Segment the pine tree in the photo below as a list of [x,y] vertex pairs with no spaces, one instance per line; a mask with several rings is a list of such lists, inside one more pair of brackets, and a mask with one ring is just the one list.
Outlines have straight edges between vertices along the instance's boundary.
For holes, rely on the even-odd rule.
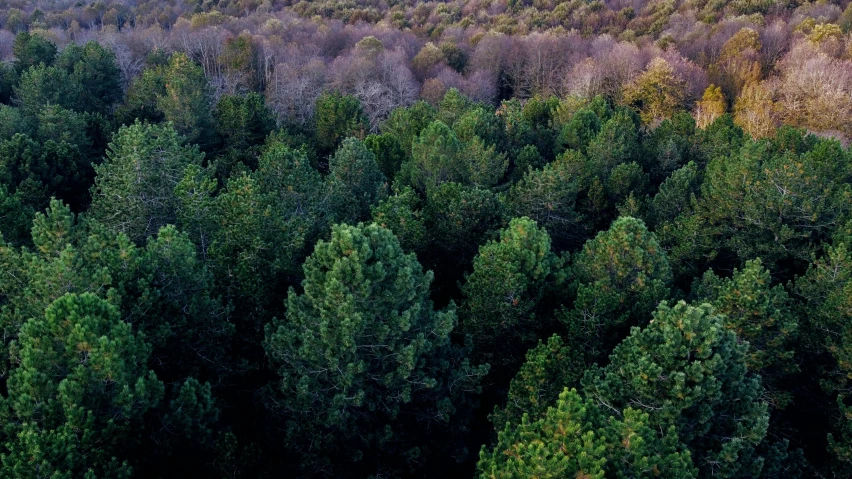
[[453,182],[446,182],[428,192],[424,208],[424,219],[429,236],[428,261],[438,272],[444,272],[459,265],[469,265],[480,245],[489,239],[496,238],[498,229],[505,225],[504,209],[497,195],[489,190],[466,186]]
[[316,101],[315,124],[315,139],[317,151],[323,157],[332,154],[344,139],[349,137],[364,138],[369,127],[369,123],[357,98],[350,95],[341,95],[338,91],[321,95]]
[[467,171],[466,175],[470,184],[477,187],[486,188],[496,187],[505,176],[508,168],[509,163],[507,155],[504,153],[497,152],[494,145],[488,146],[480,137],[476,136],[469,141],[465,143],[460,153],[460,157],[467,161]]
[[372,219],[376,224],[392,231],[399,241],[404,250],[408,252],[419,252],[425,249],[428,241],[428,235],[424,219],[424,214],[421,208],[421,202],[415,191],[409,187],[405,187],[383,201],[372,209]]
[[320,241],[304,265],[303,293],[288,292],[286,317],[267,325],[264,346],[271,364],[281,377],[277,387],[281,395],[276,401],[288,417],[287,438],[290,447],[302,455],[303,466],[309,469],[327,467],[326,471],[342,471],[360,463],[366,472],[376,467],[375,461],[382,457],[385,464],[403,464],[406,457],[412,466],[427,459],[431,447],[450,445],[448,431],[463,425],[464,416],[460,415],[466,396],[477,388],[477,380],[488,368],[470,366],[463,357],[464,351],[451,343],[450,336],[457,322],[454,310],[435,311],[428,297],[432,273],[424,273],[413,255],[404,253],[390,231],[375,225],[334,226],[330,241]]
[[801,316],[802,322],[802,342],[811,365],[817,366],[823,388],[832,395],[836,395],[836,406],[834,426],[828,437],[828,449],[833,457],[833,467],[838,476],[848,475],[852,469],[852,410],[847,406],[849,378],[852,373],[852,250],[849,236],[840,232],[833,245],[827,247],[823,256],[814,260],[803,277],[796,279],[794,292],[803,299]]
[[201,67],[195,63],[184,53],[175,53],[170,56],[165,64],[148,68],[132,83],[127,93],[125,102],[116,113],[119,123],[132,124],[135,120],[158,122],[164,120],[172,123],[175,129],[191,143],[197,144],[206,151],[216,143],[216,132],[213,114],[214,105],[212,91]]
[[7,64],[2,64],[0,67],[0,104],[9,105],[13,94],[14,86],[18,80],[18,75],[13,65]]
[[464,300],[462,304],[462,330],[472,338],[474,357],[488,363],[499,373],[518,362],[534,336],[534,332],[543,326],[534,316],[543,297],[559,285],[564,279],[561,259],[551,252],[548,234],[527,217],[513,219],[507,227],[501,231],[499,241],[491,241],[481,247],[474,261],[473,272],[468,278],[463,288]]
[[141,427],[146,413],[157,406],[163,394],[163,385],[146,366],[151,347],[131,331],[130,325],[120,319],[120,313],[113,305],[89,293],[80,295],[70,294],[60,297],[45,310],[43,318],[33,318],[23,325],[17,341],[12,345],[13,370],[8,381],[9,397],[4,402],[9,408],[10,418],[5,427],[10,438],[0,459],[3,466],[0,475],[10,477],[130,477],[132,457],[125,456],[142,438]]
[[82,105],[83,86],[72,80],[68,72],[58,67],[39,64],[22,73],[18,84],[15,88],[15,102],[27,115],[33,115],[47,105],[57,105],[66,109],[80,109]]
[[56,141],[52,139],[33,138],[22,134],[15,134],[10,140],[0,142],[0,180],[19,201],[26,206],[39,210],[47,206],[52,195],[77,207],[81,207],[84,203],[85,191],[91,179],[90,159],[83,155],[79,147],[64,140]]
[[168,66],[162,71],[164,91],[157,96],[156,106],[162,113],[166,121],[171,122],[176,130],[186,138],[188,142],[197,144],[203,148],[209,148],[215,141],[215,125],[212,114],[213,108],[212,91],[201,67],[188,58],[186,54],[176,53],[171,56]]
[[[392,183],[402,164],[410,153],[404,150],[398,138],[390,133],[384,133],[379,135],[373,134],[369,135],[365,138],[364,143],[376,157],[376,161],[380,169],[387,179],[389,183]],[[401,108],[393,111],[400,111]]]
[[3,267],[9,274],[0,281],[0,293],[3,299],[3,307],[0,311],[0,329],[4,337],[3,350],[0,354],[0,377],[6,371],[7,349],[9,342],[16,338],[21,327],[30,319],[43,315],[45,308],[67,292],[80,293],[99,291],[106,295],[116,286],[130,282],[136,267],[136,250],[126,237],[109,234],[96,228],[88,231],[87,225],[80,225],[68,206],[54,199],[45,212],[36,214],[32,224],[31,234],[33,250],[26,249],[18,250],[5,245],[1,248]]
[[216,132],[221,141],[220,151],[216,166],[218,177],[224,179],[230,177],[233,170],[241,163],[246,167],[254,170],[257,166],[257,157],[261,146],[271,132],[275,129],[276,123],[274,114],[264,103],[263,97],[256,93],[252,92],[244,96],[232,95],[223,95],[217,103],[213,115],[216,125]]
[[577,387],[586,367],[582,351],[567,344],[557,335],[553,335],[545,342],[539,341],[537,346],[528,350],[526,354],[526,361],[512,380],[504,408],[496,407],[489,418],[498,433],[508,424],[515,426],[521,423],[521,417],[528,416],[533,423],[543,416],[547,410],[555,404],[561,392],[566,388]]
[[398,140],[403,151],[408,158],[411,155],[412,145],[421,132],[433,122],[437,113],[434,107],[424,101],[419,101],[408,107],[402,107],[394,109],[390,114],[388,118],[380,127],[382,133],[393,136]]
[[14,64],[15,68],[19,74],[32,67],[42,64],[48,66],[52,65],[55,60],[57,51],[56,45],[45,38],[41,35],[27,32],[23,32],[16,35],[12,48],[12,52],[15,59]]
[[669,118],[662,121],[642,142],[644,153],[642,163],[643,169],[649,173],[652,184],[657,185],[675,171],[682,167],[695,157],[695,147],[696,121],[686,112],[680,111],[675,113]]
[[593,239],[589,240],[575,257],[572,265],[573,285],[576,295],[573,309],[564,311],[561,317],[577,347],[582,347],[592,359],[604,356],[626,335],[629,327],[644,324],[648,321],[650,314],[659,302],[669,297],[669,289],[672,277],[671,269],[664,250],[659,245],[654,234],[649,232],[642,221],[631,217],[621,217],[614,222],[609,230],[600,233]]
[[588,109],[581,109],[574,114],[570,120],[563,126],[557,141],[560,150],[556,153],[561,153],[566,150],[574,150],[584,154],[588,145],[597,135],[601,129],[601,120],[594,112]]
[[510,184],[517,183],[527,171],[543,168],[547,164],[545,160],[534,145],[526,145],[517,152],[513,161],[514,166],[511,171],[510,180]]
[[780,263],[792,261],[808,261],[817,244],[828,239],[833,229],[849,210],[852,189],[846,180],[852,176],[850,156],[835,140],[819,140],[804,151],[781,149],[767,141],[748,143],[733,157],[715,159],[708,164],[702,186],[698,212],[711,225],[707,232],[714,235],[714,246],[717,251],[735,255],[741,262],[760,257],[764,264],[776,274],[784,274],[774,267]]
[[399,174],[401,179],[405,184],[413,186],[417,191],[424,193],[446,182],[466,182],[469,177],[467,164],[461,156],[463,146],[454,133],[447,125],[439,121],[435,121],[422,131],[412,144],[412,159],[403,164]]
[[140,243],[167,224],[175,224],[179,202],[173,190],[183,178],[185,170],[189,165],[200,165],[204,155],[195,147],[185,146],[185,140],[170,123],[162,126],[138,123],[119,129],[107,151],[106,161],[96,167],[96,180],[91,192],[93,198],[90,214],[113,231],[122,232],[135,242]]
[[451,125],[454,132],[459,139],[464,143],[468,143],[478,137],[486,146],[502,147],[505,143],[505,133],[502,125],[499,119],[494,113],[493,109],[480,106],[476,106],[466,111]]
[[581,187],[579,180],[574,170],[572,158],[562,157],[540,169],[529,169],[518,182],[512,185],[504,200],[510,213],[515,217],[526,216],[531,218],[540,226],[546,229],[553,240],[554,247],[559,252],[581,245],[587,234],[582,215],[577,212],[577,200]]
[[332,215],[336,222],[354,224],[369,219],[371,207],[379,203],[387,194],[387,181],[377,165],[375,155],[359,140],[352,137],[343,141],[329,162],[329,175],[326,179],[330,192]]
[[619,164],[628,162],[638,159],[640,154],[639,135],[636,114],[622,109],[616,113],[607,121],[603,124],[600,131],[589,144],[586,152],[589,159],[587,175],[606,178],[607,172]]
[[615,410],[633,406],[648,414],[650,428],[665,431],[673,425],[680,440],[689,448],[700,477],[726,478],[731,477],[757,477],[761,471],[764,461],[755,451],[765,438],[768,422],[767,405],[761,399],[762,390],[760,376],[749,372],[747,366],[747,345],[739,343],[734,332],[724,327],[724,317],[714,313],[710,305],[690,306],[681,301],[673,306],[661,304],[646,327],[633,329],[630,336],[617,346],[610,357],[609,365],[597,372],[593,369],[587,372],[583,381],[587,395]]
[[124,286],[124,299],[138,297],[127,309],[138,330],[143,331],[154,348],[152,359],[159,365],[158,374],[163,380],[171,382],[182,380],[187,377],[223,379],[232,364],[228,355],[228,345],[234,330],[228,316],[230,312],[214,294],[214,279],[210,271],[198,257],[195,246],[186,235],[170,225],[160,229],[156,236],[149,238],[145,249],[139,251],[137,279],[136,284]]
[[746,359],[749,370],[761,374],[772,404],[776,408],[784,408],[791,399],[775,382],[784,376],[796,372],[797,368],[792,347],[796,338],[798,322],[791,308],[793,303],[782,286],[771,287],[771,278],[768,270],[763,267],[761,260],[747,261],[741,272],[735,269],[732,278],[721,279],[710,272],[706,273],[700,283],[696,282],[693,288],[693,294],[698,301],[708,302],[714,306],[715,311],[725,317],[724,326],[737,334],[738,340],[750,343]]
[[0,225],[0,242],[12,246],[19,246],[29,241],[30,235],[31,220],[35,210],[30,206],[23,203],[18,195],[10,193],[4,185],[0,185],[0,217],[4,218]]
[[656,194],[652,199],[649,206],[651,217],[658,230],[661,225],[669,224],[675,221],[680,215],[692,213],[692,205],[699,187],[698,167],[694,162],[690,162],[674,172],[662,182]]
[[472,109],[473,105],[471,101],[466,97],[456,88],[449,88],[438,104],[436,119],[451,127],[468,112]]
[[618,478],[650,478],[660,477],[683,479],[696,478],[696,471],[691,462],[690,454],[679,442],[673,427],[666,428],[662,435],[654,429],[647,413],[628,408],[615,414],[596,401],[584,398],[574,390],[565,389],[554,406],[548,409],[544,416],[537,420],[525,415],[517,427],[506,426],[498,435],[497,443],[492,452],[482,448],[478,465],[479,479],[564,478],[603,479],[607,477]]
[[[44,315],[44,309],[67,293],[82,295],[92,293],[110,304],[137,337],[144,336],[149,367],[170,384],[165,393],[166,403],[158,403],[156,417],[163,422],[162,428],[147,424],[140,433],[150,434],[155,446],[145,440],[138,444],[140,454],[132,461],[146,471],[160,471],[164,460],[176,451],[195,450],[199,455],[209,454],[213,447],[210,435],[204,439],[198,434],[188,436],[168,425],[179,420],[190,428],[210,428],[210,420],[219,413],[209,387],[188,376],[214,380],[218,385],[226,381],[234,366],[227,347],[232,328],[227,315],[228,311],[212,294],[212,278],[196,257],[194,245],[172,227],[165,228],[143,248],[138,248],[123,235],[106,230],[103,226],[89,219],[79,219],[65,206],[55,200],[46,212],[36,215],[32,230],[33,249],[16,250],[5,245],[0,250],[0,261],[7,274],[0,283],[0,326],[4,339],[0,353],[0,384],[4,385],[9,369],[9,342],[15,340],[28,320]],[[179,410],[168,409],[176,396],[189,394],[190,387],[200,410],[193,412],[189,404]],[[184,456],[184,463],[198,466],[208,459]]]
[[201,203],[205,216],[193,220],[203,228],[211,227],[213,239],[208,252],[208,258],[224,297],[234,301],[235,308],[244,316],[238,336],[250,344],[260,339],[263,324],[281,309],[281,303],[277,298],[288,286],[297,284],[301,278],[301,264],[308,255],[318,236],[326,229],[332,213],[320,173],[312,167],[303,151],[295,151],[277,142],[270,145],[260,157],[258,170],[229,179],[226,189],[209,204]]
[[69,76],[69,80],[80,88],[81,95],[79,106],[82,111],[106,114],[110,112],[111,107],[122,98],[121,73],[116,62],[116,56],[112,51],[94,41],[90,41],[83,45],[71,44],[65,47],[56,59],[56,66],[66,71]]

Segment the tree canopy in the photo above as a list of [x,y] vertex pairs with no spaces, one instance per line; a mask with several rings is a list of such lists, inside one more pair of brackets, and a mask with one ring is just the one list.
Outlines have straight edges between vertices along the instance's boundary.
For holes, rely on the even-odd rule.
[[0,479],[178,477],[435,478],[679,478],[838,479],[852,476],[852,53],[852,8],[837,2],[533,2],[311,1],[195,1],[75,2],[0,0]]

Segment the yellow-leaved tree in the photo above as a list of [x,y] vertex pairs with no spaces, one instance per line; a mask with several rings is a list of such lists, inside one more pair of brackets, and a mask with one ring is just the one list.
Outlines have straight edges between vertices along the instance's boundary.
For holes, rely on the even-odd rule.
[[645,71],[623,89],[623,102],[637,109],[643,122],[647,124],[655,124],[669,117],[678,109],[683,106],[686,95],[686,83],[676,75],[671,65],[664,58],[658,57],[651,61]]
[[721,87],[711,84],[705,90],[701,100],[697,102],[693,115],[696,121],[696,125],[700,128],[705,128],[711,124],[719,117],[727,111],[727,103]]
[[772,93],[765,82],[751,82],[744,87],[734,106],[734,122],[755,139],[773,135],[778,125],[775,104],[772,97]]

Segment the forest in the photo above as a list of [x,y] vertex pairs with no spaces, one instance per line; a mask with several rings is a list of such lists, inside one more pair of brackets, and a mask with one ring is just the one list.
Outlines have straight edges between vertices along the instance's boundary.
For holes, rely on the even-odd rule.
[[629,479],[852,478],[852,19],[852,4],[845,1],[716,0],[320,0],[0,0],[0,479],[145,478],[326,478]]

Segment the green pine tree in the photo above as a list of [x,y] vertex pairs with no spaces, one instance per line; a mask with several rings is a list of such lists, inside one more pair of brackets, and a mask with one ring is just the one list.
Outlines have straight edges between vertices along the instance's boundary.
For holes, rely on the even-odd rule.
[[739,340],[750,343],[746,359],[749,370],[761,374],[772,405],[777,408],[784,408],[791,400],[790,394],[782,390],[776,382],[785,376],[796,372],[797,368],[792,347],[797,337],[798,321],[792,310],[792,301],[781,286],[771,287],[771,278],[768,270],[763,267],[761,260],[747,261],[743,270],[735,270],[732,278],[721,279],[710,272],[706,273],[700,283],[696,282],[692,291],[697,301],[707,302],[713,305],[716,312],[725,316],[725,327],[735,332]]
[[576,390],[566,388],[554,406],[548,409],[539,420],[525,414],[517,428],[508,424],[499,434],[496,446],[490,452],[483,447],[478,465],[478,477],[482,479],[563,478],[601,479],[608,478],[661,478],[686,479],[698,477],[689,452],[679,442],[673,426],[666,428],[662,434],[654,428],[647,413],[629,408],[614,413],[596,400],[583,398]]
[[543,327],[542,318],[536,318],[535,312],[541,307],[540,302],[547,293],[553,291],[564,279],[562,260],[551,251],[549,236],[530,219],[525,217],[513,219],[507,227],[501,231],[499,241],[491,241],[480,247],[479,252],[474,260],[473,271],[463,287],[464,300],[461,311],[463,332],[471,337],[474,357],[489,364],[499,373],[519,362],[535,336],[535,332]]
[[634,328],[631,335],[615,348],[606,367],[599,370],[589,369],[583,381],[587,396],[615,411],[630,407],[648,414],[651,429],[665,431],[673,425],[679,438],[688,447],[701,478],[758,477],[765,461],[756,450],[765,438],[768,425],[768,406],[761,398],[762,390],[760,376],[747,370],[748,346],[738,342],[736,334],[723,326],[725,319],[706,304],[694,308],[681,301],[673,306],[662,304],[653,315],[653,319],[644,329]]
[[322,158],[333,153],[345,138],[352,137],[363,139],[369,129],[369,123],[357,98],[350,95],[344,95],[336,91],[331,93],[326,93],[317,98],[314,120],[316,149]]
[[133,333],[129,324],[121,320],[119,311],[111,304],[91,294],[70,294],[60,297],[45,310],[43,318],[33,318],[23,325],[17,340],[12,346],[12,359],[16,366],[11,372],[8,383],[9,397],[4,401],[10,416],[4,427],[9,438],[0,457],[3,466],[0,477],[129,477],[136,458],[128,454],[143,438],[142,426],[145,414],[157,406],[163,395],[163,385],[147,367],[150,348],[141,337]]
[[594,238],[586,242],[582,250],[574,256],[571,270],[573,275],[573,289],[576,293],[573,309],[565,310],[560,316],[568,330],[575,347],[581,347],[593,360],[605,357],[613,347],[621,341],[632,326],[645,324],[658,303],[669,297],[672,274],[665,252],[660,246],[654,234],[649,232],[642,221],[631,217],[621,217],[614,222],[609,230],[601,232]]
[[577,210],[577,198],[580,192],[581,185],[573,167],[575,163],[565,155],[540,169],[528,169],[521,179],[513,185],[504,199],[508,209],[514,217],[528,216],[548,231],[558,252],[579,247],[587,236],[588,228]]
[[378,204],[387,194],[387,180],[378,167],[375,155],[363,142],[354,138],[350,138],[343,141],[329,161],[329,174],[326,180],[329,190],[332,213],[335,222],[354,224],[369,219],[371,207]]
[[451,343],[450,336],[456,324],[454,308],[436,312],[428,298],[432,273],[424,273],[413,255],[404,253],[390,231],[375,225],[334,226],[330,241],[320,241],[304,265],[303,294],[290,289],[286,317],[267,325],[264,346],[272,366],[281,377],[276,386],[280,394],[274,401],[288,418],[287,440],[291,448],[301,454],[303,466],[316,473],[323,468],[331,474],[359,466],[374,472],[377,464],[423,466],[431,449],[451,446],[449,432],[462,426],[465,418],[461,413],[468,394],[476,390],[478,379],[488,367],[470,367],[461,349]]
[[91,191],[92,203],[89,214],[111,230],[124,233],[136,243],[140,243],[166,225],[176,223],[178,200],[174,191],[178,183],[183,179],[185,170],[189,165],[200,165],[204,156],[197,147],[185,145],[185,140],[171,124],[154,125],[137,122],[130,126],[119,129],[110,145],[104,162],[96,167],[96,179]]
[[561,392],[566,388],[577,387],[586,367],[582,351],[567,344],[557,335],[553,335],[545,342],[539,341],[537,346],[528,350],[526,354],[526,361],[512,380],[504,407],[496,407],[489,418],[498,433],[506,424],[517,425],[521,422],[521,418],[526,415],[534,422],[543,416],[547,409],[555,404]]

